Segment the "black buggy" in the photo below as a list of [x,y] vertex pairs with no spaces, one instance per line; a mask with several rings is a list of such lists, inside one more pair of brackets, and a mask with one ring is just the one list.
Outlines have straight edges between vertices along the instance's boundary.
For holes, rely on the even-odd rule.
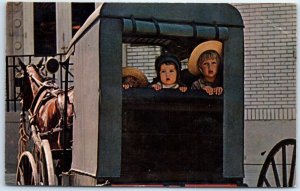
[[[134,3],[120,4],[111,3],[100,6],[89,18],[70,43],[67,59],[74,64],[75,105],[76,115],[73,134],[72,166],[66,178],[71,185],[95,185],[100,184],[125,185],[185,185],[206,184],[243,185],[243,166],[243,108],[244,99],[243,90],[244,61],[243,56],[243,23],[239,12],[231,6],[226,4],[138,4]],[[182,60],[188,58],[192,50],[199,44],[208,40],[218,40],[223,42],[224,77],[223,82],[225,92],[223,96],[207,96],[198,92],[190,91],[184,94],[176,91],[165,90],[158,92],[148,88],[139,88],[123,91],[121,87],[122,53],[122,44],[143,45],[154,45],[161,46],[163,50],[176,55]]]

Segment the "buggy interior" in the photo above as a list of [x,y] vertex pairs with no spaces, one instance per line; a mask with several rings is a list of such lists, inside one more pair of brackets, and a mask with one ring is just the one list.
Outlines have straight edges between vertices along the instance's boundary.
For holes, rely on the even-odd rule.
[[[222,170],[223,140],[223,96],[211,96],[199,90],[189,90],[183,93],[178,90],[170,89],[164,89],[157,91],[149,87],[142,88],[131,88],[124,90],[122,96],[122,132],[121,177],[116,179],[115,181],[125,182],[154,183],[159,181],[172,184],[172,183],[182,181],[182,183],[196,183],[223,182]],[[199,44],[206,40],[197,38],[191,37],[165,35],[157,35],[131,34],[123,34],[123,42],[133,46],[160,46],[162,54],[167,52],[177,56],[182,61],[188,59],[193,49]],[[182,83],[191,83],[186,81]]]

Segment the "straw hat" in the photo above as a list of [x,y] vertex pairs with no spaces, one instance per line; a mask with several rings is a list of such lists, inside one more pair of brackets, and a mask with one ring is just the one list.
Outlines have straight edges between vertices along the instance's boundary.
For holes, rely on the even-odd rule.
[[198,76],[200,73],[199,69],[197,65],[198,60],[202,53],[208,50],[215,50],[221,57],[222,53],[222,44],[220,41],[210,40],[211,41],[206,41],[198,45],[192,52],[189,59],[188,64],[188,69],[193,75]]
[[122,70],[122,77],[132,76],[136,78],[137,78],[138,82],[140,87],[144,87],[148,86],[148,82],[147,78],[144,73],[143,73],[139,70],[137,68],[131,67],[123,67]]

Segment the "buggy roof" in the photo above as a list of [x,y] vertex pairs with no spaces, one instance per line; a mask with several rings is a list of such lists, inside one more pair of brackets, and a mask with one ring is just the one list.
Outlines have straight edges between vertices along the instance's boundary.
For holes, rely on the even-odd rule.
[[213,4],[207,3],[104,3],[99,6],[75,35],[70,43],[69,48],[80,39],[83,34],[90,28],[93,23],[99,19],[104,18],[108,18],[151,21],[159,22],[178,23],[194,25],[198,25],[220,27],[244,27],[242,18],[239,12],[236,8],[229,4],[225,4],[217,3]]

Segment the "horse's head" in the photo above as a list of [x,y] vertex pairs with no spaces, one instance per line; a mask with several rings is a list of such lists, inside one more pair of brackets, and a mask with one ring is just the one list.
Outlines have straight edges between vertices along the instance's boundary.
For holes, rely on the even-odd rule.
[[20,58],[18,63],[21,67],[21,71],[17,72],[15,77],[17,78],[20,83],[21,106],[24,110],[28,110],[30,107],[33,100],[33,98],[36,94],[41,84],[44,80],[44,79],[39,73],[39,71],[38,66],[42,64],[43,60],[44,59],[41,60],[37,66],[33,64],[29,64],[26,66]]

